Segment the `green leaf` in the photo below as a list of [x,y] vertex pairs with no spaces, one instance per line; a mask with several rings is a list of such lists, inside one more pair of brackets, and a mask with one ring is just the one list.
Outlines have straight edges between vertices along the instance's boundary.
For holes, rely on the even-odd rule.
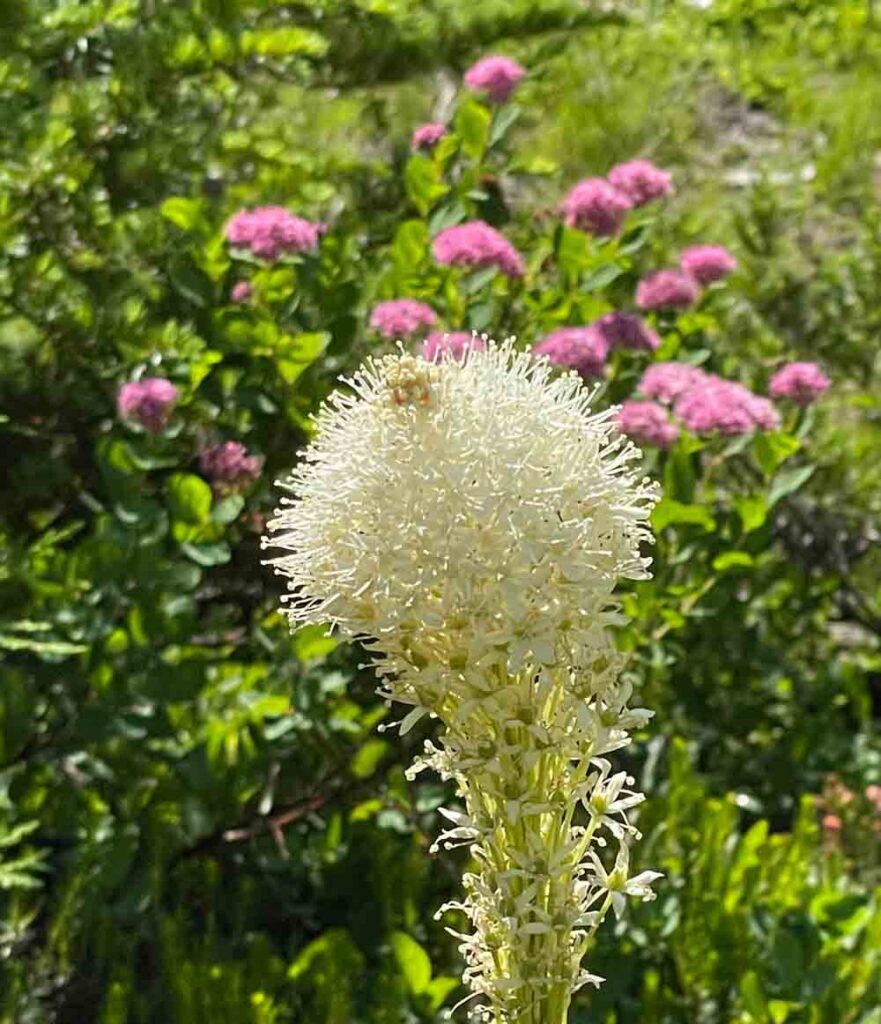
[[366,779],[373,775],[390,748],[389,742],[374,738],[369,740],[360,748],[352,759],[350,769],[355,778]]
[[168,478],[167,489],[170,510],[174,519],[193,525],[202,525],[210,519],[213,497],[212,490],[206,482],[193,474],[177,473]]
[[432,160],[421,154],[414,154],[407,163],[405,170],[405,183],[407,195],[422,214],[426,214],[436,202],[445,196],[449,190],[447,185],[442,182],[440,169]]
[[188,256],[182,253],[173,254],[168,263],[168,277],[174,289],[186,300],[199,308],[206,308],[212,305],[214,296],[214,289],[211,280],[199,269],[195,266]]
[[767,518],[768,506],[764,496],[760,495],[739,497],[735,502],[735,508],[742,522],[744,532],[748,533],[762,526]]
[[716,572],[724,572],[730,569],[745,568],[751,568],[754,564],[754,559],[750,554],[740,551],[731,551],[718,556],[713,560],[712,567]]
[[228,563],[231,557],[231,551],[229,545],[224,542],[205,544],[199,544],[191,542],[181,543],[181,550],[198,565],[209,567]]
[[680,524],[697,525],[708,531],[713,531],[716,525],[715,520],[709,510],[705,506],[694,504],[686,504],[670,499],[664,498],[656,507],[652,516],[652,525],[657,532],[672,524]]
[[203,220],[202,200],[182,197],[171,197],[163,202],[160,208],[160,212],[164,218],[183,230],[191,231]]
[[56,657],[68,657],[88,651],[88,645],[56,640],[38,640],[31,637],[20,637],[9,634],[0,634],[0,648],[12,651],[26,651],[39,656]]
[[423,221],[412,219],[402,222],[398,228],[393,245],[393,255],[396,263],[404,272],[410,272],[424,262],[428,254],[429,240],[428,231]]
[[783,462],[800,448],[800,443],[797,438],[784,432],[775,432],[771,433],[757,432],[752,439],[751,446],[753,456],[764,473],[768,476],[772,476]]
[[293,26],[262,30],[255,32],[247,32],[242,34],[242,48],[247,53],[254,53],[264,56],[281,57],[301,54],[309,56],[319,57],[325,54],[329,45],[325,38],[314,30]]
[[232,494],[223,499],[215,504],[211,512],[211,521],[226,525],[236,520],[244,507],[244,499],[242,495],[236,494]]
[[740,988],[743,1005],[756,1022],[763,1024],[768,1020],[765,997],[757,975],[754,971],[749,971],[742,979]]
[[768,505],[771,509],[778,501],[799,489],[813,474],[815,470],[815,466],[804,466],[791,469],[778,474],[773,480],[768,499]]
[[425,991],[431,980],[431,964],[427,953],[412,937],[401,931],[397,931],[391,934],[391,945],[396,960],[412,993],[417,995]]
[[588,274],[582,284],[582,291],[589,292],[599,291],[605,288],[623,274],[623,268],[614,263],[604,263]]
[[432,979],[432,980],[426,988],[424,994],[428,998],[430,1009],[435,1013],[451,993],[455,991],[461,984],[460,979],[452,976],[442,975]]
[[[521,116],[522,111],[520,107],[514,104],[508,104],[497,109],[493,119],[489,140],[489,146],[494,146],[503,139],[511,128]],[[545,163],[555,167],[553,163],[546,158],[534,157],[535,161],[544,159]]]
[[320,625],[306,625],[297,630],[293,640],[293,648],[298,659],[303,662],[310,662],[324,658],[338,646],[338,642],[335,637],[328,635],[327,628]]
[[456,132],[462,142],[462,149],[470,156],[479,160],[485,151],[488,142],[491,123],[491,115],[488,109],[474,100],[466,100],[459,109],[455,117],[454,126]]

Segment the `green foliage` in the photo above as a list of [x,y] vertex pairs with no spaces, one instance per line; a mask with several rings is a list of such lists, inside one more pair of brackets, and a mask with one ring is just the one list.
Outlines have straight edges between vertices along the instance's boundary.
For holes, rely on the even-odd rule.
[[[727,442],[686,437],[645,465],[663,483],[654,578],[622,593],[629,681],[657,718],[625,758],[648,792],[640,860],[667,873],[658,902],[601,931],[589,964],[608,984],[579,998],[572,1019],[584,1023],[876,1024],[881,996],[876,817],[862,794],[881,779],[881,621],[877,370],[881,304],[881,219],[871,154],[880,147],[881,34],[869,3],[717,0],[708,11],[655,1],[615,15],[578,3],[340,0],[286,4],[223,0],[189,4],[12,0],[0,21],[0,429],[6,473],[0,521],[0,1021],[11,1024],[189,1024],[222,1018],[230,1024],[385,1024],[437,1020],[462,994],[456,942],[431,915],[456,888],[463,860],[427,854],[439,804],[453,798],[436,779],[407,783],[402,770],[432,728],[425,719],[385,738],[375,728],[387,716],[361,655],[312,628],[289,635],[257,540],[277,499],[273,485],[311,434],[310,416],[341,374],[383,344],[366,326],[375,300],[408,295],[431,303],[445,328],[517,333],[525,342],[630,302],[637,279],[693,240],[724,242],[738,253],[740,272],[690,313],[660,320],[661,358],[687,360],[762,389],[781,358],[819,358],[835,381],[820,407],[786,415],[779,431]],[[674,169],[678,193],[667,206],[636,211],[621,238],[601,242],[559,224],[558,202],[571,183],[640,152]],[[222,229],[237,208],[275,202],[329,226],[317,252],[266,264],[230,252]],[[478,216],[501,228],[528,259],[524,281],[436,266],[429,241],[440,229]],[[511,104],[495,108],[446,87],[475,56],[492,50],[517,55],[532,72]],[[116,389],[138,376],[166,376],[180,391],[168,428],[156,436],[118,418]],[[197,457],[204,442],[237,440],[266,461],[260,480],[248,488],[212,489]],[[834,838],[812,802],[834,772],[863,801]],[[599,403],[630,396],[648,357],[617,352]],[[431,154],[410,154],[407,137],[434,102],[451,129]],[[233,304],[231,287],[248,280],[251,300]]]

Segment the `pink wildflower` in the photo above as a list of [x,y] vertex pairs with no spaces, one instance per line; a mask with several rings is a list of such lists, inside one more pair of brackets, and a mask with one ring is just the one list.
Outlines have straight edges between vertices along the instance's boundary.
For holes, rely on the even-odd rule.
[[825,815],[822,820],[822,825],[825,830],[832,832],[836,832],[841,830],[842,824],[841,819],[836,815],[830,813]]
[[379,302],[373,309],[370,318],[370,325],[386,338],[400,338],[410,334],[422,327],[432,327],[436,322],[436,314],[428,305],[409,298]]
[[235,283],[231,291],[231,300],[235,303],[242,303],[247,301],[251,296],[252,292],[252,288],[249,282],[243,280]]
[[662,270],[651,274],[639,282],[635,301],[641,309],[650,310],[667,308],[681,310],[688,308],[696,302],[700,294],[699,287],[692,278],[685,274],[674,270]]
[[140,380],[126,383],[119,390],[117,397],[117,405],[120,415],[125,418],[137,420],[149,433],[158,434],[165,428],[170,417],[171,411],[179,395],[179,389],[165,378],[145,378]]
[[230,244],[236,248],[249,249],[255,256],[272,261],[284,254],[295,254],[313,250],[317,245],[319,237],[325,229],[324,225],[308,221],[292,214],[282,206],[266,206],[248,210],[241,210],[232,217],[226,226],[226,237]]
[[627,195],[634,206],[641,206],[651,201],[672,193],[672,177],[669,173],[658,168],[649,161],[637,159],[614,166],[608,176],[609,182],[617,189]]
[[248,455],[246,447],[239,442],[229,441],[224,443],[204,446],[199,453],[200,469],[216,488],[223,490],[234,490],[247,486],[259,477],[263,461],[257,456]]
[[589,178],[581,181],[573,187],[563,201],[562,210],[567,225],[601,237],[616,235],[621,227],[624,215],[633,205],[631,199],[604,179],[598,178]]
[[876,784],[872,784],[866,787],[865,794],[868,800],[875,806],[876,810],[881,811],[881,786]]
[[539,343],[534,346],[533,351],[536,355],[547,357],[551,363],[575,369],[585,377],[598,377],[603,375],[609,344],[601,332],[594,325],[583,327],[562,327],[550,333]]
[[596,320],[594,326],[601,332],[611,348],[626,348],[645,351],[653,351],[659,347],[661,339],[639,316],[619,311],[605,313]]
[[423,343],[422,356],[426,361],[435,362],[443,358],[449,358],[461,362],[467,351],[484,351],[486,347],[485,341],[479,336],[465,331],[449,332],[436,332],[428,335]]
[[680,269],[703,285],[717,281],[727,276],[737,268],[737,260],[725,247],[716,245],[700,245],[685,249],[680,256]]
[[647,367],[638,388],[639,393],[646,397],[669,405],[691,387],[705,381],[708,376],[701,370],[685,363],[671,362],[658,362]]
[[485,93],[493,102],[502,103],[508,99],[518,84],[526,74],[526,70],[514,60],[501,56],[488,56],[476,62],[466,73],[464,77],[466,83],[472,91]]
[[770,382],[769,392],[772,397],[790,399],[801,405],[809,405],[829,388],[831,381],[814,362],[794,362],[785,366],[775,373]]
[[446,134],[447,128],[443,123],[432,122],[419,125],[414,131],[411,138],[411,150],[431,150],[440,140]]
[[720,433],[727,436],[734,436],[749,433],[756,429],[774,430],[779,426],[779,415],[768,400],[756,395],[741,384],[712,375],[706,375],[703,380],[684,391],[677,400],[674,409],[676,416],[692,433],[703,434]]
[[691,387],[707,379],[707,375],[696,367],[689,367],[687,362],[653,362],[652,366],[646,368],[637,390],[647,398],[653,398],[668,405]]
[[439,233],[432,242],[433,255],[439,264],[475,267],[497,266],[508,277],[521,277],[526,270],[522,257],[506,238],[485,222],[477,220],[447,228]]
[[670,447],[680,434],[679,428],[669,420],[666,410],[659,404],[648,401],[625,401],[620,408],[618,419],[621,430],[630,437],[639,443],[652,445],[665,449]]

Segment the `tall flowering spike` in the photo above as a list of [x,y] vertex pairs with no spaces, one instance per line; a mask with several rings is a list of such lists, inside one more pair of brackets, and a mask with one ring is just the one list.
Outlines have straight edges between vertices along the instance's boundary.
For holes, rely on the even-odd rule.
[[546,361],[487,340],[485,350],[431,363],[405,353],[371,360],[319,412],[315,441],[286,484],[291,496],[275,516],[264,544],[284,550],[273,564],[288,580],[287,612],[292,624],[331,623],[345,636],[363,639],[375,656],[383,697],[409,706],[402,732],[427,712],[441,722],[440,737],[429,743],[409,774],[429,767],[455,782],[465,807],[443,812],[448,824],[437,846],[470,846],[476,870],[465,875],[463,900],[449,904],[470,920],[470,932],[458,935],[465,961],[464,979],[479,999],[478,1017],[496,1024],[564,1024],[572,991],[597,979],[580,967],[586,945],[610,907],[620,912],[626,894],[650,899],[654,871],[629,876],[629,846],[637,834],[627,814],[643,799],[625,772],[614,772],[607,755],[629,743],[628,731],[647,722],[650,712],[626,708],[631,689],[618,675],[622,662],[610,630],[622,620],[613,592],[619,580],[647,578],[650,560],[641,552],[657,490],[633,469],[638,452],[618,429],[614,410],[593,414],[590,395],[575,373],[558,374]]

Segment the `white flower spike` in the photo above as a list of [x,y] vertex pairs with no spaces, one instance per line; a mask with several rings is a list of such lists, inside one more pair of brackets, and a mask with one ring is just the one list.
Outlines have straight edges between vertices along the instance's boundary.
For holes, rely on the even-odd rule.
[[[572,991],[601,981],[580,967],[586,945],[611,905],[618,911],[626,893],[647,898],[653,871],[627,880],[628,844],[638,835],[625,814],[642,800],[623,773],[612,775],[604,755],[629,743],[627,730],[645,724],[650,712],[626,709],[629,687],[618,678],[622,661],[609,630],[622,621],[613,593],[620,579],[646,579],[650,560],[642,553],[657,489],[632,469],[638,452],[615,427],[614,410],[592,413],[591,396],[575,373],[558,376],[547,363],[515,350],[511,339],[499,345],[484,338],[485,347],[427,362],[404,353],[371,360],[320,410],[315,440],[286,485],[291,494],[272,522],[264,545],[285,550],[273,563],[288,580],[287,612],[292,624],[329,623],[347,637],[361,639],[376,657],[382,696],[409,706],[402,732],[427,711],[441,720],[442,731],[409,773],[428,767],[455,781],[466,810],[446,813],[451,826],[437,845],[469,845],[477,868],[463,878],[465,898],[443,909],[461,910],[471,922],[472,933],[458,936],[466,964],[463,979],[480,999],[471,1016],[498,1024],[564,1024]],[[610,839],[619,845],[614,869],[608,875],[594,849]]]

